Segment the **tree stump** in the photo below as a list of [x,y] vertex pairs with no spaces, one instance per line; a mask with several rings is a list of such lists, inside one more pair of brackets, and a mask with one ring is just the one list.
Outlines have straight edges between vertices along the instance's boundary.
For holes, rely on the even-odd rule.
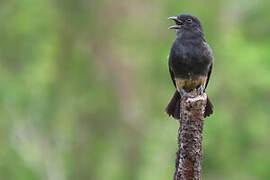
[[178,149],[176,161],[176,170],[174,176],[174,180],[201,180],[201,172],[202,150],[202,144],[204,117],[204,113],[207,100],[207,94],[198,95],[197,91],[195,90],[187,94],[193,97],[183,97],[181,101],[180,110],[180,121],[179,119],[180,126],[178,132]]

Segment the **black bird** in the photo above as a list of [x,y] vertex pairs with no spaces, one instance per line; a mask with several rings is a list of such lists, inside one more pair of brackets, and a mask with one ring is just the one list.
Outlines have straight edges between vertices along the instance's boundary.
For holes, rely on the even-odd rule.
[[[177,90],[166,108],[166,111],[169,116],[172,116],[176,119],[180,119],[180,102],[182,97],[188,95],[186,94],[196,88],[201,94],[205,92],[211,73],[213,61],[213,56],[212,51],[210,47],[205,40],[204,35],[201,24],[198,18],[194,16],[187,14],[182,14],[178,16],[170,17],[168,18],[175,21],[176,25],[170,26],[169,29],[176,29],[176,39],[172,45],[169,57],[169,70],[173,83]],[[213,112],[213,105],[208,98],[205,110],[204,117],[210,116]]]

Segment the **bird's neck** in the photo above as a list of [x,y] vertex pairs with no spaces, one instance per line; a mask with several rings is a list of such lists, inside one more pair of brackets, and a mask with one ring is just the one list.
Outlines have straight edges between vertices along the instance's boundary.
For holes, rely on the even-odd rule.
[[204,34],[202,31],[203,30],[197,29],[191,31],[189,30],[181,30],[177,31],[177,34],[176,39],[179,40],[193,40],[195,39],[201,41],[205,41]]

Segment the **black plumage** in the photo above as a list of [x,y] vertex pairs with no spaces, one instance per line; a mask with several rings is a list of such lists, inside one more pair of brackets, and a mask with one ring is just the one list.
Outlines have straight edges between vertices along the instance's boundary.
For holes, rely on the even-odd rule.
[[[201,24],[198,18],[194,16],[187,14],[180,14],[182,15],[168,18],[175,21],[176,25],[170,26],[169,29],[176,29],[176,38],[171,48],[169,59],[169,70],[173,83],[177,90],[171,100],[166,109],[167,114],[172,116],[176,119],[180,119],[180,103],[181,99],[186,93],[191,91],[196,88],[202,93],[205,92],[211,73],[213,61],[213,56],[212,51],[210,47],[205,40],[204,35]],[[207,102],[204,116],[206,117],[213,113],[213,105],[208,98]]]

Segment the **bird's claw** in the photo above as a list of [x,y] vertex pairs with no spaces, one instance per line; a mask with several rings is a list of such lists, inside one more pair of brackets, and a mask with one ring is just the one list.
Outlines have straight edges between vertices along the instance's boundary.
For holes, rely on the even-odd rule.
[[188,93],[182,88],[181,89],[180,87],[179,92],[182,98],[183,97],[193,98],[195,96],[193,96]]
[[199,95],[203,95],[204,91],[204,86],[202,85],[201,84],[197,90]]

